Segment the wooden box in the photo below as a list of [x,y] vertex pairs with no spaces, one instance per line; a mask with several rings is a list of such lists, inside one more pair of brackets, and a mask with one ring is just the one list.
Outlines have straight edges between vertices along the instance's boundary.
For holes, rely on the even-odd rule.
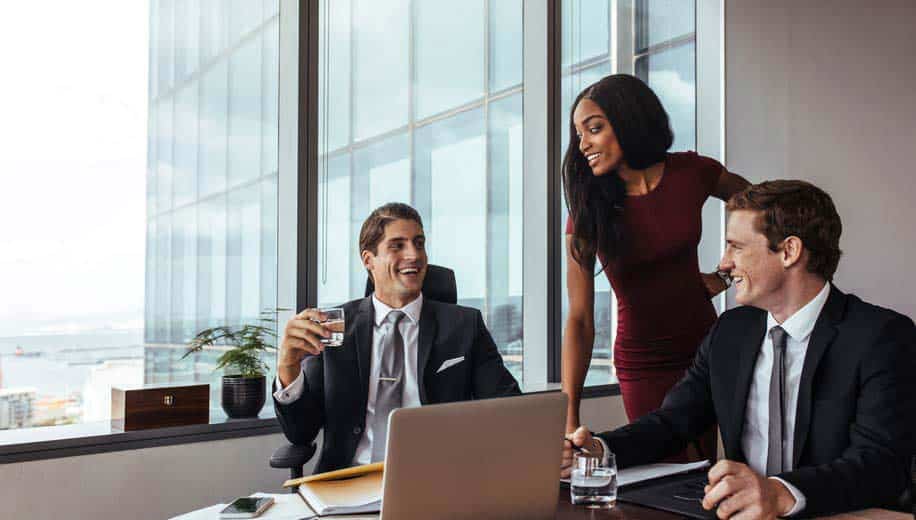
[[125,431],[209,423],[210,384],[195,384],[193,385],[173,386],[151,385],[131,387],[112,387],[111,392],[111,424],[113,430]]

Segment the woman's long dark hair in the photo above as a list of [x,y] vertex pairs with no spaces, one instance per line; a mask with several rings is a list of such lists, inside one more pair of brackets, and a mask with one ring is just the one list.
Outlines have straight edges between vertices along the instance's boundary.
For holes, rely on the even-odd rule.
[[576,133],[573,114],[580,101],[587,98],[596,103],[610,122],[623,153],[623,160],[633,169],[644,169],[663,160],[673,141],[668,116],[655,93],[641,80],[631,75],[615,74],[604,78],[583,90],[577,97],[570,111],[569,142],[562,165],[562,176],[567,207],[573,223],[573,238],[571,250],[574,260],[582,266],[590,269],[597,254],[602,253],[606,263],[620,257],[625,250],[626,236],[623,227],[623,205],[626,194],[624,181],[614,172],[599,176],[593,175],[585,157],[579,149],[580,140]]

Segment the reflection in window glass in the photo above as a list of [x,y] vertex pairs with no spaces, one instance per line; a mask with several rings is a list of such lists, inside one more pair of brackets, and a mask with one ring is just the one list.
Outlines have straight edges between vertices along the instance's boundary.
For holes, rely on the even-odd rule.
[[489,88],[492,93],[509,87],[521,84],[523,79],[523,0],[500,0],[488,2],[489,16],[489,40],[490,44],[489,57]]
[[351,1],[334,1],[330,3],[331,13],[326,13],[329,3],[322,1],[319,5],[319,18],[324,26],[319,40],[319,58],[324,84],[333,85],[331,89],[319,98],[319,148],[323,150],[335,150],[347,145],[349,139],[351,91],[351,52],[353,44],[351,38]]
[[176,96],[175,113],[175,132],[173,150],[175,160],[173,189],[175,206],[180,207],[196,199],[197,193],[197,161],[198,145],[197,138],[198,124],[197,97],[198,89],[196,83],[182,89]]
[[[319,161],[319,167],[323,177],[319,199],[318,258],[318,300],[320,306],[333,306],[341,304],[351,299],[350,280],[351,272],[358,272],[357,238],[361,221],[351,226],[351,189],[350,154],[341,154]],[[356,257],[356,266],[350,269]],[[358,285],[355,291],[360,290]]]
[[[412,20],[405,0],[386,0],[377,2],[354,2],[352,14],[333,1],[318,41],[332,41],[332,68],[319,67],[319,99],[330,106],[353,107],[353,117],[320,116],[319,129],[319,270],[318,299],[321,304],[337,304],[363,296],[367,276],[357,251],[358,230],[371,210],[385,202],[404,201],[418,209],[425,223],[431,263],[444,265],[456,271],[459,303],[479,308],[509,367],[521,382],[522,352],[522,105],[521,101],[522,63],[522,2],[414,2]],[[343,51],[333,48],[339,38],[352,38],[355,60],[350,64]],[[353,89],[348,98],[346,81],[353,76]],[[409,77],[416,77],[416,85],[408,85]],[[493,39],[497,28],[506,32]],[[407,114],[415,115],[409,126]]]
[[195,336],[196,314],[196,291],[197,235],[196,210],[193,206],[174,212],[174,222],[172,227],[171,248],[171,261],[172,265],[171,282],[171,313],[170,320],[172,324],[171,341],[180,344],[186,342]]
[[695,71],[695,45],[681,45],[638,59],[636,67],[638,75],[644,79],[648,78],[649,85],[659,97],[668,114],[674,135],[673,151],[691,150],[695,149],[696,136],[695,127],[696,114]]
[[485,6],[484,0],[466,0],[459,2],[448,0],[427,0],[413,4],[416,18],[414,41],[416,61],[416,113],[419,120],[480,98],[484,91],[484,80]]
[[491,334],[500,348],[507,367],[520,382],[523,374],[522,313],[523,281],[523,217],[522,96],[520,93],[491,103],[488,113],[488,154],[490,175],[488,181],[489,214],[487,230],[487,261],[488,265],[487,288],[487,323]]
[[[212,371],[224,346],[194,354],[181,361],[185,342],[203,328],[259,323],[260,311],[276,307],[277,132],[278,20],[276,13],[265,19],[262,2],[198,0],[178,9],[199,16],[196,20],[181,22],[184,28],[173,32],[181,45],[197,47],[176,52],[176,59],[191,69],[178,92],[160,90],[159,99],[150,99],[161,108],[157,118],[160,171],[170,147],[175,155],[171,190],[164,191],[164,178],[157,184],[155,197],[160,216],[155,226],[158,237],[155,262],[147,262],[147,269],[156,273],[155,326],[147,329],[144,353],[144,382],[210,382],[213,408],[219,413],[220,372]],[[167,124],[159,125],[167,105],[174,106],[174,133]],[[198,41],[190,41],[186,27],[190,23],[200,27]],[[174,192],[174,209],[170,214],[167,199]],[[166,144],[163,136],[175,134]],[[186,54],[201,59],[181,59]]]
[[682,0],[637,0],[636,17],[635,24],[637,28],[636,35],[636,48],[638,52],[650,47],[684,36],[689,36],[693,34],[695,29],[695,2]]
[[176,82],[180,83],[188,78],[198,68],[200,51],[199,38],[200,16],[200,0],[181,0],[175,3],[175,72]]
[[226,61],[221,61],[206,71],[202,77],[199,130],[200,153],[199,162],[199,195],[203,197],[225,190],[227,161],[228,95],[228,67]]
[[156,18],[157,23],[155,40],[158,63],[158,92],[164,92],[172,88],[174,77],[174,51],[175,47],[174,34],[174,10],[175,0],[162,0],[152,3],[151,8],[158,10]]
[[223,0],[227,5],[229,17],[229,41],[236,42],[242,40],[246,34],[258,26],[262,19],[262,11],[263,7],[260,1],[244,0]]
[[197,326],[198,330],[222,325],[226,320],[226,293],[227,257],[227,215],[225,194],[210,198],[198,205],[198,262],[197,279],[198,291]]
[[261,137],[264,132],[261,126],[261,61],[262,43],[259,37],[250,40],[234,52],[230,59],[230,73],[228,157],[228,178],[230,188],[260,176],[260,147]]
[[261,111],[262,115],[261,158],[261,174],[269,174],[278,172],[278,132],[274,131],[279,125],[279,22],[275,19],[267,25],[264,32],[263,41],[264,56],[262,62],[262,68]]
[[227,267],[227,293],[235,296],[227,301],[228,321],[234,325],[240,326],[246,323],[252,323],[257,320],[262,309],[272,307],[272,303],[260,301],[260,234],[261,229],[260,186],[254,185],[229,192],[228,205],[229,209],[228,222]]
[[[355,140],[361,140],[407,125],[408,112],[409,54],[409,12],[407,0],[362,0],[355,3],[352,15],[353,23],[352,38],[355,49],[355,62],[353,66],[353,84],[355,91],[353,96],[355,128]],[[323,2],[330,7],[329,17],[336,19],[346,14],[336,10],[337,2]],[[332,92],[340,90],[341,86],[336,84],[321,92]],[[336,64],[331,61],[331,69],[336,68]]]
[[587,61],[594,58],[608,55],[610,51],[610,38],[612,34],[609,26],[610,14],[610,5],[617,3],[607,0],[564,0],[562,8],[562,22],[563,26],[562,35],[562,63],[563,67]]
[[173,101],[169,99],[160,102],[158,106],[157,121],[157,133],[158,137],[157,148],[157,161],[158,165],[156,173],[157,208],[160,212],[171,208],[172,204],[173,153],[174,128],[173,113]]
[[466,300],[477,308],[483,303],[486,289],[486,278],[480,275],[486,272],[486,230],[487,208],[485,123],[482,110],[478,109],[423,128],[418,132],[414,154],[419,176],[429,179],[427,219],[427,249],[431,263],[443,265],[454,270],[457,283],[460,288],[459,299]]
[[228,4],[222,0],[200,0],[200,17],[199,21],[201,29],[200,53],[203,61],[208,62],[218,55],[227,47],[228,35]]

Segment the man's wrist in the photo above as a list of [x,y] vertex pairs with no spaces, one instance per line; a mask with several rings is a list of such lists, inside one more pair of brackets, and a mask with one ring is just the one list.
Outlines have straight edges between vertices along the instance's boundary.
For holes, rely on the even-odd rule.
[[776,497],[776,511],[778,516],[787,516],[794,509],[796,502],[795,497],[780,479],[770,477],[766,479]]
[[297,364],[292,365],[278,365],[277,374],[281,384],[284,388],[288,387],[291,383],[297,379],[301,371],[301,365]]

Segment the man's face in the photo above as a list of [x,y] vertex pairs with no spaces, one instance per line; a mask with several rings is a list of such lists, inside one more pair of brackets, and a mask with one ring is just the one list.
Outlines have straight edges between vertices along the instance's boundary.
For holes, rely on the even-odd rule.
[[729,272],[732,277],[736,291],[736,301],[740,304],[769,310],[781,301],[786,272],[783,264],[781,251],[774,252],[769,249],[767,237],[756,229],[755,223],[761,212],[747,210],[738,210],[731,213],[729,217],[726,235],[727,246],[719,267]]
[[425,248],[425,237],[422,229],[417,222],[407,219],[399,219],[391,222],[386,226],[384,235],[377,247],[377,252],[363,251],[362,258],[365,266],[371,272],[377,297],[388,305],[400,307],[415,299],[420,293],[427,268],[427,254]]

